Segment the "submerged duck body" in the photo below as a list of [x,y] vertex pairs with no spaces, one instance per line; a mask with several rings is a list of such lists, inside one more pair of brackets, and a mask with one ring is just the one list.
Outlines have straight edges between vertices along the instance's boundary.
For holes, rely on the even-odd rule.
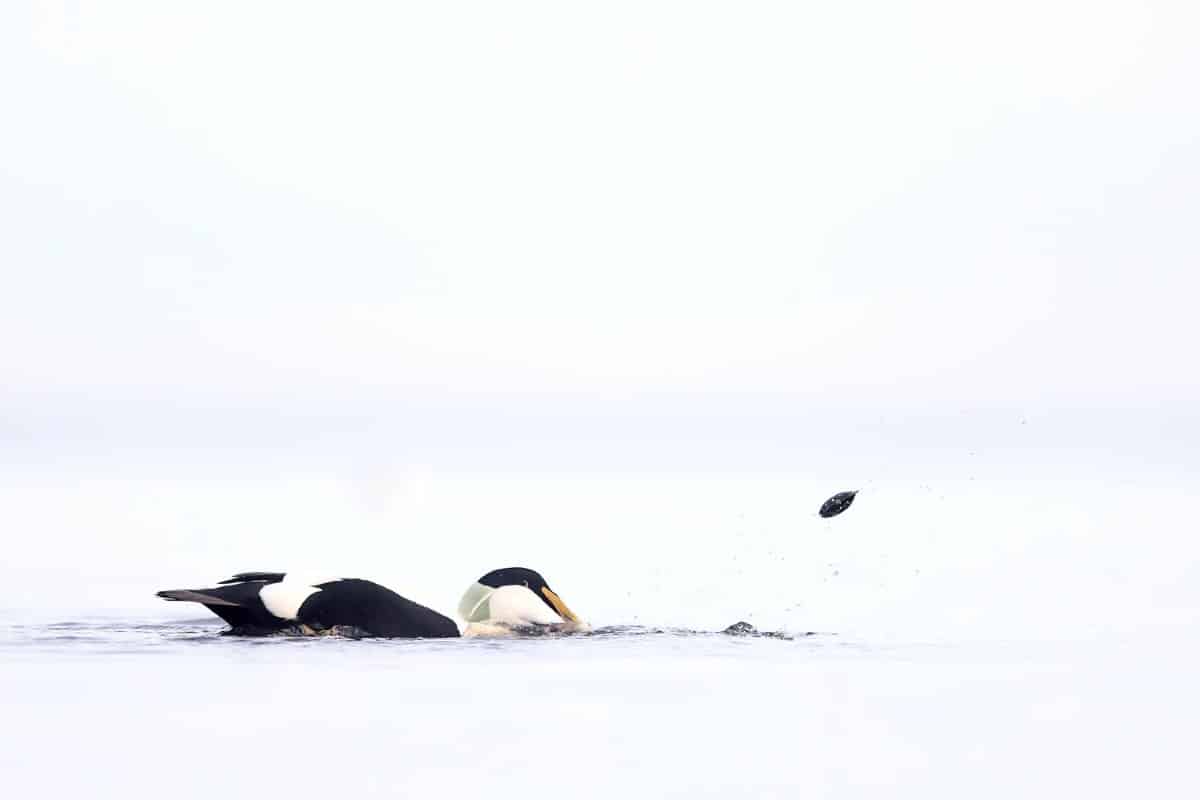
[[487,573],[469,588],[460,605],[463,627],[448,617],[408,599],[380,584],[357,578],[312,581],[279,572],[246,572],[237,574],[212,588],[158,591],[157,596],[167,600],[200,603],[229,624],[231,635],[261,635],[285,631],[315,634],[348,629],[360,635],[397,638],[445,638],[462,636],[503,635],[525,626],[559,626],[567,630],[587,629],[537,572],[523,568],[508,568]]

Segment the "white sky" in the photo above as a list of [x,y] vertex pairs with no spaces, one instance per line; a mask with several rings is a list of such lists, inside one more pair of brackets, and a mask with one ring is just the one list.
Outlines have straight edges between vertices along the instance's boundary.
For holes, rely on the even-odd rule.
[[[6,3],[0,13],[0,270],[0,468],[71,487],[77,476],[218,474],[234,482],[318,471],[353,480],[436,471],[793,470],[851,485],[878,478],[1040,473],[1194,475],[1200,436],[1195,362],[1200,108],[1195,101],[1197,6],[1184,2],[657,3],[177,4],[114,1],[99,3]],[[229,569],[288,568],[235,561]]]
[[225,396],[409,392],[439,397],[510,391],[816,393],[835,404],[1021,405],[1034,392],[1045,404],[1136,404],[1183,392],[1196,401],[1189,362],[1196,247],[1193,225],[1200,112],[1190,98],[1199,65],[1191,34],[1198,17],[1187,3],[1013,3],[992,12],[955,3],[883,3],[809,9],[792,4],[502,4],[366,5],[334,11],[324,4],[209,4],[113,3],[6,6],[2,66],[7,121],[0,136],[5,270],[0,363],[8,388],[29,392],[151,388]]

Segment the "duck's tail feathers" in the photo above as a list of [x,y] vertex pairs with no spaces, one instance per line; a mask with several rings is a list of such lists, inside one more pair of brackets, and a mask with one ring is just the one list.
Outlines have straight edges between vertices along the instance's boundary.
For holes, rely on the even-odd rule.
[[200,603],[211,606],[226,606],[239,607],[240,603],[198,590],[164,590],[156,593],[158,597],[172,601],[187,601]]
[[200,603],[229,624],[237,632],[256,633],[282,629],[288,623],[269,614],[258,594],[266,584],[259,582],[243,582],[209,588],[166,590],[156,592],[157,596],[169,601],[180,601]]

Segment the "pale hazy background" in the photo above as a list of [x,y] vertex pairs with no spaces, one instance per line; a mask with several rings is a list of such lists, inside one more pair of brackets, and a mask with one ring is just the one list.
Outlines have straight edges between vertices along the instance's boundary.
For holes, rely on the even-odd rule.
[[[284,569],[374,577],[445,611],[482,571],[518,562],[541,570],[570,603],[596,623],[639,622],[720,627],[734,621],[907,637],[1072,635],[1195,623],[1200,597],[1194,504],[1200,467],[1195,356],[1200,117],[1195,4],[1086,2],[670,3],[6,3],[0,11],[0,521],[5,539],[0,605],[66,617],[88,608],[180,614],[152,599],[154,589],[196,585],[245,569]],[[834,490],[864,489],[845,516],[821,522],[814,510]]]

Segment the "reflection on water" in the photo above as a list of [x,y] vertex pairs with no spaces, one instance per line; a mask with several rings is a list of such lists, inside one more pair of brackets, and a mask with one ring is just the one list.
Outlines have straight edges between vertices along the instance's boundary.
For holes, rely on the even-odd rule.
[[663,627],[632,625],[611,625],[584,632],[565,632],[550,626],[534,626],[517,630],[514,637],[491,639],[424,640],[416,639],[382,639],[366,636],[351,628],[338,628],[322,636],[305,635],[298,630],[253,637],[231,636],[228,627],[218,621],[202,618],[180,621],[93,619],[35,623],[11,623],[0,625],[0,647],[14,654],[23,649],[59,650],[64,654],[85,655],[90,652],[139,651],[154,652],[174,645],[203,644],[305,646],[321,641],[361,643],[364,647],[373,646],[430,647],[450,644],[462,647],[519,645],[528,640],[598,641],[636,641],[654,639],[691,639],[717,641],[725,639],[760,639],[792,641],[832,635],[813,632],[759,631],[747,622],[738,622],[721,631],[694,630],[682,627]]
[[1199,645],[1193,636],[1067,642],[896,644],[835,635],[755,630],[739,623],[718,631],[614,625],[583,634],[494,639],[402,640],[288,636],[232,638],[218,619],[171,621],[129,617],[34,620],[13,615],[0,619],[0,669],[5,685],[4,725],[0,725],[0,762],[9,796],[208,799],[227,794],[370,797],[528,797],[530,787],[559,786],[570,797],[876,797],[885,795],[961,798],[986,783],[993,797],[1041,795],[1049,784],[1072,796],[1189,796],[1192,730],[1200,709],[1192,688]]

